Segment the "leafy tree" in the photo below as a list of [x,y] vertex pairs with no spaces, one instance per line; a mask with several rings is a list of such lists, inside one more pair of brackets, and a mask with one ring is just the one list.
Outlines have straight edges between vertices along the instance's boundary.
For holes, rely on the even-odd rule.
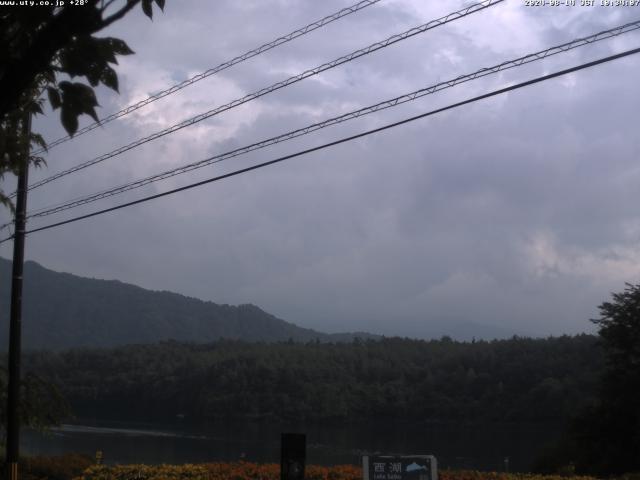
[[621,293],[613,294],[613,302],[605,302],[600,306],[601,318],[592,321],[599,326],[599,333],[606,350],[607,368],[604,380],[608,390],[612,390],[616,393],[633,393],[640,396],[640,284],[636,285],[626,284],[626,289]]
[[355,343],[251,343],[224,339],[210,344],[188,344],[172,341],[149,345],[139,344],[109,349],[81,349],[62,352],[32,352],[24,356],[24,365],[55,381],[78,416],[122,420],[166,421],[177,417],[201,421],[236,419],[307,422],[368,422],[382,418],[415,423],[416,419],[461,422],[502,422],[561,421],[593,395],[596,374],[602,362],[592,335],[545,339],[516,339],[488,342],[423,341],[393,338]]
[[576,421],[573,434],[575,438],[578,458],[578,465],[582,470],[599,474],[618,474],[628,472],[640,472],[640,285],[627,284],[624,292],[612,294],[612,302],[605,302],[599,306],[601,317],[592,321],[599,327],[599,334],[605,353],[605,369],[601,379],[598,404]]
[[[81,6],[23,8],[18,6],[0,8],[0,180],[7,173],[17,174],[23,164],[42,165],[43,158],[32,156],[26,158],[27,146],[35,145],[46,149],[46,143],[38,133],[29,132],[29,115],[42,114],[45,92],[53,110],[59,109],[62,125],[71,136],[77,131],[79,115],[86,114],[99,121],[95,109],[98,104],[93,88],[102,84],[118,92],[118,77],[112,65],[117,64],[117,56],[134,53],[124,41],[116,38],[98,38],[93,35],[122,18],[140,3],[144,13],[152,19],[152,0],[127,0],[123,3],[112,0],[85,0]],[[21,381],[22,397],[20,416],[23,424],[41,429],[55,423],[68,414],[68,408],[56,387],[33,374],[29,374]],[[0,370],[0,433],[6,423],[6,370]],[[0,190],[0,203],[13,209],[10,199]],[[164,0],[154,0],[160,9],[164,8]],[[88,83],[73,81],[76,77],[84,78]]]
[[[127,0],[123,3],[115,0],[84,0],[84,6],[74,6],[25,8],[17,6],[0,9],[0,180],[7,173],[17,173],[26,160],[35,165],[42,165],[42,157],[24,158],[27,143],[47,149],[43,138],[37,134],[25,135],[27,114],[41,114],[45,91],[52,109],[59,109],[62,125],[71,136],[77,131],[79,115],[86,114],[99,121],[95,109],[98,104],[93,88],[102,84],[118,92],[118,77],[112,65],[117,64],[117,56],[134,53],[124,41],[116,38],[100,38],[93,35],[123,17],[140,3],[143,11],[151,19],[153,14],[152,5],[154,1],[161,10],[166,0]],[[0,190],[0,203],[12,208],[10,200]],[[72,81],[76,77],[84,78],[87,83]]]
[[[70,412],[69,406],[57,387],[38,376],[30,372],[21,381],[21,395],[20,416],[21,424],[45,432],[50,426],[59,424],[64,418],[69,416]],[[6,419],[7,371],[5,367],[0,367],[0,444],[4,443],[6,432]]]

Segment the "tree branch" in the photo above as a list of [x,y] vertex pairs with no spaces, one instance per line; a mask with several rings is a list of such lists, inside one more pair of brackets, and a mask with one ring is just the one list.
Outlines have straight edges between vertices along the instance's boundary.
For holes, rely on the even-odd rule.
[[125,15],[141,1],[139,0],[128,0],[127,5],[108,17],[104,19],[102,25],[101,29],[120,19]]
[[102,3],[101,10],[103,14],[109,7],[109,6],[113,4],[116,0],[108,0],[106,4],[104,4],[104,0],[102,0]]

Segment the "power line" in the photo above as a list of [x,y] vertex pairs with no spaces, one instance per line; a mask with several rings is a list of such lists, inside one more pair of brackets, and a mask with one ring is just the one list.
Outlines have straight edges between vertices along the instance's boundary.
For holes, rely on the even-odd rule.
[[[218,65],[146,98],[125,108],[80,129],[73,136],[64,136],[48,144],[47,150],[95,129],[100,126],[122,117],[147,105],[159,99],[163,98],[187,87],[197,82],[242,62],[286,43],[344,17],[379,2],[381,0],[363,0],[355,4],[345,8],[314,22],[262,45],[232,59]],[[46,149],[40,149],[33,154],[43,153]]]
[[484,0],[480,2],[399,34],[394,35],[384,40],[355,51],[349,54],[269,86],[219,107],[193,117],[146,137],[140,139],[110,152],[36,182],[30,186],[29,190],[37,188],[60,178],[111,158],[144,144],[200,122],[213,116],[241,105],[270,93],[358,58],[394,44],[437,27],[467,16],[502,2],[505,0]]
[[484,0],[480,2],[399,34],[394,35],[380,42],[375,43],[334,60],[269,86],[211,110],[195,116],[151,135],[137,140],[127,145],[44,179],[31,185],[29,189],[34,189],[67,175],[114,157],[143,144],[197,123],[208,118],[241,105],[272,92],[328,70],[406,39],[489,7],[505,0]]
[[[396,122],[350,136],[268,161],[174,189],[112,207],[33,229],[26,232],[28,234],[46,230],[118,210],[190,189],[278,163],[340,144],[344,143],[405,124],[449,110],[541,82],[628,56],[640,53],[640,47],[610,56],[542,76],[465,100]],[[14,237],[8,237],[0,241],[1,244]]]
[[162,180],[210,165],[279,143],[311,133],[318,130],[412,101],[427,95],[476,79],[536,61],[586,45],[640,29],[640,19],[633,22],[603,31],[537,52],[530,54],[489,67],[483,68],[473,73],[462,75],[452,79],[366,107],[264,140],[176,168],[83,197],[79,197],[60,204],[35,210],[29,214],[27,218],[44,217],[103,199]]

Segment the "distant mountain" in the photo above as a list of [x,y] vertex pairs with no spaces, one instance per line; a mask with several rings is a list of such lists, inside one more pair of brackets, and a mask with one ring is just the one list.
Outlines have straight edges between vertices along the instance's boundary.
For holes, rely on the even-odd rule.
[[500,339],[508,339],[514,336],[527,337],[535,337],[530,332],[483,323],[478,323],[455,318],[443,320],[445,319],[434,320],[423,326],[423,329],[417,337],[428,339],[436,339],[447,336],[458,341],[469,341],[483,339],[487,340]]
[[[22,339],[24,348],[57,350],[73,347],[110,347],[129,344],[145,344],[171,339],[185,342],[206,343],[222,338],[270,342],[292,340],[298,341],[345,342],[357,338],[378,338],[368,333],[350,333],[328,334],[300,327],[280,319],[251,304],[235,306],[217,304],[165,291],[152,291],[118,281],[91,279],[49,270],[32,261],[26,261],[24,269],[23,316]],[[11,262],[0,257],[0,350],[5,350],[8,342],[8,322],[11,270]]]

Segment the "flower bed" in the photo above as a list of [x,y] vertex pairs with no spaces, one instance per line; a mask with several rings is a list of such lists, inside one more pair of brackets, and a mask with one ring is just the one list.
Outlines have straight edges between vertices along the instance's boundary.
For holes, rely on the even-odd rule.
[[[235,463],[219,463],[151,466],[145,465],[97,466],[89,467],[82,475],[73,480],[176,480],[180,479],[199,480],[280,480],[279,464],[259,464],[247,462],[237,462]],[[566,480],[569,477],[526,474],[468,471],[451,471],[445,470],[439,472],[439,480]],[[310,465],[305,470],[305,480],[362,480],[362,471],[360,467],[352,465],[341,465],[329,467]],[[570,480],[596,480],[591,477],[572,476]]]

